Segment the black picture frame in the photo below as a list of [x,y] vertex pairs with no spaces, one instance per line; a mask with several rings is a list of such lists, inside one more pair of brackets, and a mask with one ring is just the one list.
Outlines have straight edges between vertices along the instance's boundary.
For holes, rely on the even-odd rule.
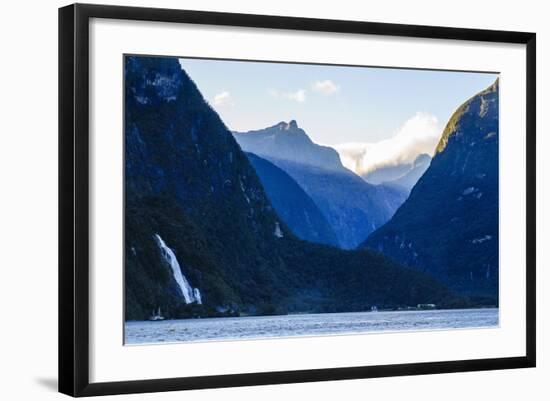
[[[536,160],[536,37],[534,33],[424,26],[242,14],[81,4],[74,4],[59,9],[59,391],[72,396],[83,396],[212,388],[336,380],[534,367],[536,363],[536,262],[535,258],[536,230],[535,170]],[[91,18],[150,21],[227,26],[394,36],[525,44],[526,48],[526,148],[527,154],[526,285],[526,351],[525,356],[515,357],[388,365],[289,371],[94,383],[89,382],[89,190],[89,115],[89,70],[89,23]]]

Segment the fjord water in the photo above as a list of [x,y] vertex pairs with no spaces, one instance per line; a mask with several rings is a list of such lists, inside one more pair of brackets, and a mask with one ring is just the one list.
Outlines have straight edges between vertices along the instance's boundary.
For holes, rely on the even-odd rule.
[[126,321],[125,326],[125,344],[142,344],[229,340],[255,339],[275,337],[283,337],[384,332],[415,331],[497,327],[499,320],[499,310],[495,308],[480,309],[401,311],[391,311],[347,313],[313,314],[221,318],[169,320],[156,322],[146,321]]

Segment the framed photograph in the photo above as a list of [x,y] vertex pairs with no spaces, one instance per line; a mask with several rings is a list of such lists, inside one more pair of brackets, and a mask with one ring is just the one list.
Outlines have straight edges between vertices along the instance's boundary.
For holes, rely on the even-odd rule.
[[534,367],[535,361],[535,34],[531,33],[271,16],[76,4],[59,9],[59,391],[74,396],[84,396]]

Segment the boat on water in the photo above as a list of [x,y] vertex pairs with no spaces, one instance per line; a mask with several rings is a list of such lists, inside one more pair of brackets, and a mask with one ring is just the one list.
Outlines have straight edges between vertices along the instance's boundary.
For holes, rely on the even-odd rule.
[[159,307],[157,312],[156,313],[153,309],[153,312],[149,319],[149,321],[161,321],[165,319],[163,316],[162,316],[160,307]]

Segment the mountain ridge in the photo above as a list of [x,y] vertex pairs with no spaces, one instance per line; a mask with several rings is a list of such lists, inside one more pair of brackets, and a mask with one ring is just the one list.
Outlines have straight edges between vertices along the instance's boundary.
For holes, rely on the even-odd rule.
[[[371,232],[389,219],[406,197],[406,191],[396,187],[370,184],[342,165],[337,151],[331,148],[315,144],[293,119],[293,124],[282,122],[268,128],[241,133],[232,133],[243,150],[260,156],[288,173],[314,201],[336,233],[341,248],[352,249],[364,241]],[[285,129],[290,125],[296,128],[292,130]]]
[[499,233],[498,210],[498,120],[499,84],[497,79],[495,83],[466,101],[454,113],[447,124],[430,165],[412,190],[410,196],[387,223],[371,234],[362,246],[377,250],[407,266],[426,272],[462,294],[475,297],[485,297],[498,304],[498,243]]
[[427,153],[422,153],[417,156],[414,161],[410,164],[410,168],[403,174],[397,178],[392,180],[383,182],[383,184],[391,186],[397,186],[406,189],[409,193],[420,178],[428,168],[431,161],[431,157]]
[[245,149],[254,149],[253,153],[261,157],[269,157],[276,154],[279,159],[294,161],[300,161],[301,163],[330,170],[343,168],[339,155],[333,148],[326,146],[319,145],[313,142],[303,129],[298,126],[296,120],[291,120],[287,123],[282,121],[272,126],[263,129],[240,132],[234,131],[233,134],[239,144]]

